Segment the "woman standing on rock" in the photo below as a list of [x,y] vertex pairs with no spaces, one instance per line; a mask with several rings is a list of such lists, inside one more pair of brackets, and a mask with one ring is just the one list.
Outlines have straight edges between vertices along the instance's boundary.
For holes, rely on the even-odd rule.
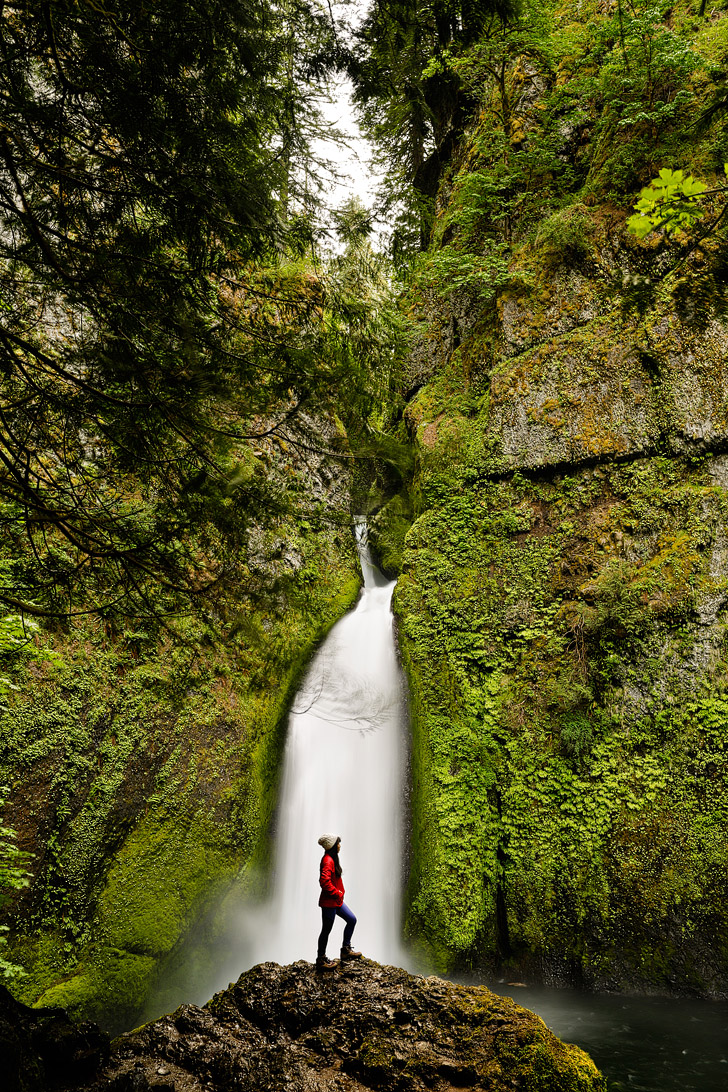
[[339,860],[339,850],[342,842],[339,836],[325,834],[318,839],[318,843],[325,849],[320,864],[319,882],[322,890],[319,901],[322,913],[322,928],[318,941],[318,950],[316,964],[318,970],[332,969],[336,964],[326,958],[327,941],[337,915],[344,919],[345,925],[340,956],[342,962],[354,959],[361,958],[361,953],[353,950],[350,941],[357,921],[356,917],[343,901],[345,892]]

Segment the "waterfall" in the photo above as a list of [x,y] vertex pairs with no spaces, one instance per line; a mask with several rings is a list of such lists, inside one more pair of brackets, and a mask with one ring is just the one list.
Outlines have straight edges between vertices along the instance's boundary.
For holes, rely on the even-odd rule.
[[[339,834],[346,903],[359,918],[352,943],[366,955],[381,962],[404,963],[400,939],[403,847],[402,843],[406,749],[403,683],[397,659],[391,605],[394,582],[388,582],[372,562],[364,520],[356,523],[356,535],[364,586],[356,607],[333,627],[314,658],[290,712],[278,812],[273,888],[270,902],[253,915],[246,928],[249,965],[269,959],[284,964],[300,959],[314,960],[320,924],[318,868],[323,851],[316,841],[323,833]],[[338,918],[329,940],[328,956],[338,955],[343,924]]]

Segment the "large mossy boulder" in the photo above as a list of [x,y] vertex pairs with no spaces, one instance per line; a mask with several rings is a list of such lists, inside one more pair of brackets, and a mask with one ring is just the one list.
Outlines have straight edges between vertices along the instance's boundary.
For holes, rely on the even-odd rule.
[[113,1043],[111,1062],[90,1081],[78,1086],[78,1092],[113,1088],[115,1092],[215,1088],[272,1092],[285,1088],[293,1092],[362,1092],[367,1089],[447,1090],[464,1087],[491,1092],[516,1088],[541,1092],[603,1092],[606,1083],[589,1057],[578,1047],[561,1043],[533,1013],[483,987],[459,987],[434,977],[425,978],[366,960],[320,975],[305,961],[284,967],[269,962],[253,968],[201,1009],[187,1004],[169,1016],[120,1037]]

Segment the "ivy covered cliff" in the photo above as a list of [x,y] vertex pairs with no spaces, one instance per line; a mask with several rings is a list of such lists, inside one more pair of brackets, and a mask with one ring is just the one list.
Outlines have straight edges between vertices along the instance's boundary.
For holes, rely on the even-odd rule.
[[[728,158],[725,69],[728,52],[728,16],[719,5],[566,2],[484,16],[470,34],[432,22],[425,46],[400,19],[401,41],[428,53],[419,86],[448,132],[430,130],[431,197],[414,174],[409,208],[428,232],[428,248],[413,264],[404,303],[418,332],[391,423],[415,445],[416,467],[409,491],[396,493],[372,520],[383,562],[401,574],[394,599],[401,647],[411,686],[413,738],[413,869],[408,894],[408,926],[448,965],[508,966],[551,982],[574,982],[596,987],[682,991],[724,996],[728,990],[728,655],[726,651],[728,464],[726,277],[723,165]],[[640,191],[662,167],[685,169],[704,182],[707,193],[690,230],[671,234],[658,227],[641,241],[625,227]],[[395,105],[380,95],[379,112]]]

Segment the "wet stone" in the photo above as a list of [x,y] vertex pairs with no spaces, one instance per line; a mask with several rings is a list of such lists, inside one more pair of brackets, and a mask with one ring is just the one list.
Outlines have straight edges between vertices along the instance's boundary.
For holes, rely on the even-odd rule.
[[107,1064],[101,1057],[95,1071],[53,1087],[69,1092],[200,1092],[204,1090],[234,1092],[359,1092],[367,1089],[400,1092],[443,1092],[465,1088],[494,1092],[521,1088],[549,1092],[604,1092],[606,1085],[591,1059],[578,1047],[564,1044],[549,1031],[539,1017],[483,987],[466,987],[363,960],[321,978],[310,963],[300,962],[288,966],[266,963],[253,968],[202,1008],[186,1004],[174,1013],[114,1040]]

